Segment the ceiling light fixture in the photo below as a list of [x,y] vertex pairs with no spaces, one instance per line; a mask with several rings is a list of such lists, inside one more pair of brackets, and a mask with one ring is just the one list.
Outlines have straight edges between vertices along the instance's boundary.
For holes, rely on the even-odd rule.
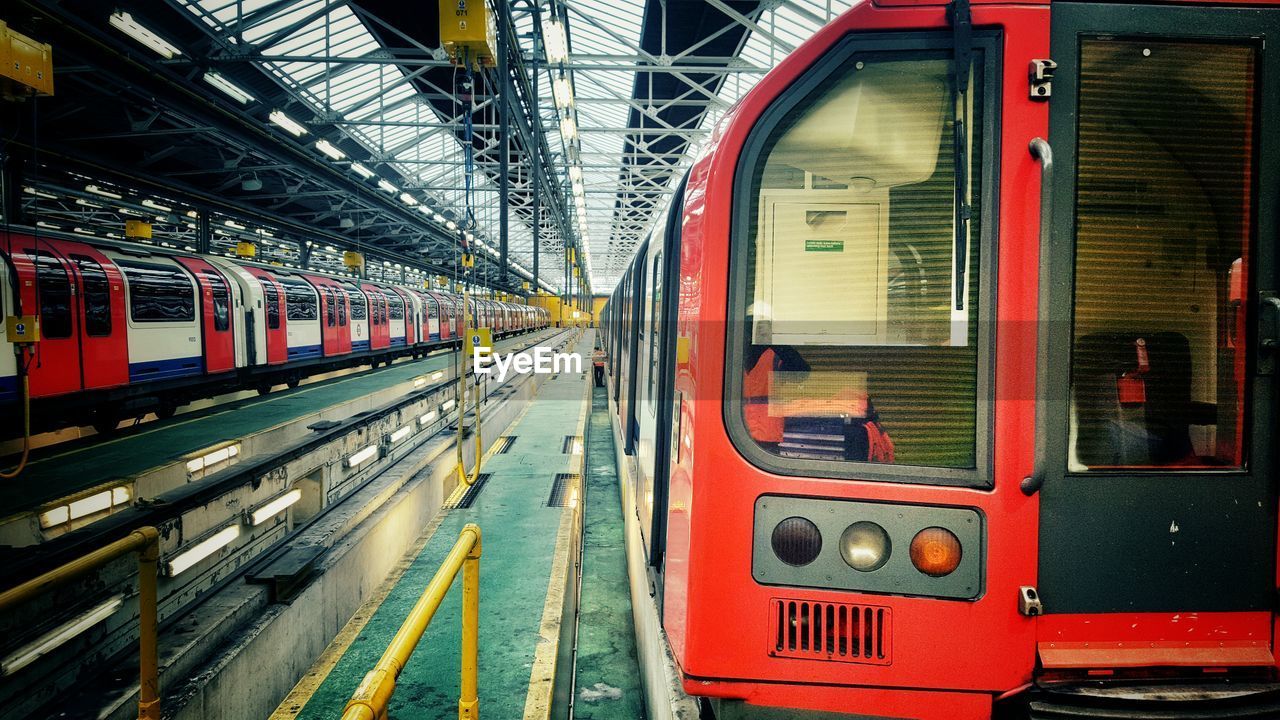
[[253,96],[233,83],[217,72],[211,71],[206,71],[203,76],[205,82],[218,89],[228,96],[242,104],[247,104],[255,100]]
[[176,55],[182,55],[181,51],[175,46],[157,35],[152,31],[137,22],[130,13],[118,11],[111,15],[109,21],[110,25],[167,59],[171,59]]
[[300,137],[308,133],[306,127],[279,110],[273,110],[268,117],[271,122],[296,137]]

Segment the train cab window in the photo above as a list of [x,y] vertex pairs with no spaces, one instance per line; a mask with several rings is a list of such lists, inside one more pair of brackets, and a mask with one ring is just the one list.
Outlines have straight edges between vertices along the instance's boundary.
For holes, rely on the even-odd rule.
[[228,286],[221,276],[211,270],[205,269],[201,271],[210,286],[213,306],[214,326],[215,331],[227,331],[230,327],[230,295]]
[[1253,215],[1258,140],[1255,102],[1261,81],[1256,46],[1196,42],[1136,41],[1097,38],[1081,40],[1080,55],[1071,378],[1068,438],[1068,469],[1073,472],[1158,468],[1163,471],[1241,468],[1245,462],[1247,377],[1246,308],[1250,293]]
[[75,262],[80,274],[82,283],[82,300],[84,311],[84,327],[87,335],[96,337],[109,336],[112,330],[110,282],[100,263],[88,256],[73,254],[68,257]]
[[286,277],[280,277],[279,282],[284,286],[285,292],[286,316],[289,321],[313,321],[319,319],[319,314],[317,294],[311,286],[304,281]]
[[280,325],[279,296],[275,284],[269,279],[264,276],[260,276],[259,279],[264,291],[264,301],[269,329],[278,329]]
[[134,322],[193,322],[196,316],[194,287],[189,277],[176,267],[164,265],[126,261],[116,261],[129,284],[130,316]]
[[65,268],[60,261],[48,252],[27,248],[26,253],[36,266],[38,299],[40,310],[40,333],[42,337],[53,339],[71,337],[73,327],[71,313],[71,284]]
[[989,337],[979,320],[986,307],[981,269],[984,183],[984,126],[995,105],[991,93],[982,91],[994,40],[991,36],[974,49],[968,86],[957,91],[949,41],[939,38],[934,50],[896,51],[890,39],[853,41],[768,110],[748,140],[735,191],[743,209],[734,220],[734,345],[726,419],[736,445],[758,465],[785,473],[985,485],[987,434],[978,432],[989,387],[983,378]]

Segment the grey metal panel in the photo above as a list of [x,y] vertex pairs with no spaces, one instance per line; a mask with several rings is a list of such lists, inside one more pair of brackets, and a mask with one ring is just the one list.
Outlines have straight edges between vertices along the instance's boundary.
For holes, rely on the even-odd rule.
[[[911,505],[765,495],[757,499],[755,506],[752,571],[754,579],[761,584],[808,587],[958,599],[974,599],[983,592],[985,545],[984,518],[975,508]],[[954,533],[961,543],[962,559],[957,569],[947,576],[936,578],[920,573],[910,561],[909,544],[919,531],[930,527],[942,527]],[[848,566],[840,555],[839,540],[845,528],[857,521],[871,521],[883,527],[890,537],[891,549],[888,561],[880,569],[862,573]],[[817,559],[807,565],[798,567],[787,564],[773,555],[771,533],[780,521],[793,516],[807,518],[819,528],[824,543]]]

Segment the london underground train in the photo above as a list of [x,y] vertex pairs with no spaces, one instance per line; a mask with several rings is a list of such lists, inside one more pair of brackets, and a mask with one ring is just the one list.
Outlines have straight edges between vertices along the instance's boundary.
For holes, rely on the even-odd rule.
[[[760,81],[712,132],[673,203],[611,295],[603,316],[611,401],[630,478],[627,501],[648,572],[633,582],[642,658],[665,636],[680,686],[716,718],[1036,718],[1280,718],[1276,663],[1277,601],[1276,353],[1280,343],[1277,255],[1280,224],[1280,9],[1272,3],[1113,3],[869,0],[824,27]],[[645,670],[650,706],[661,706],[663,678]]]
[[[463,299],[454,294],[205,255],[81,237],[13,229],[0,236],[0,308],[6,318],[36,317],[39,339],[26,350],[5,337],[0,348],[0,403],[6,436],[22,432],[22,374],[26,376],[34,432],[74,424],[92,424],[101,431],[113,430],[120,420],[152,410],[165,417],[192,400],[234,390],[255,388],[264,393],[280,383],[294,387],[306,376],[364,364],[376,365],[458,344],[463,330]],[[543,308],[472,298],[473,326],[491,328],[498,337],[547,327],[550,318]]]

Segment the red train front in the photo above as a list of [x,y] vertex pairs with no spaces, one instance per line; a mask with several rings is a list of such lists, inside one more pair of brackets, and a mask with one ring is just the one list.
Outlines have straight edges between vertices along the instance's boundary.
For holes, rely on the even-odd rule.
[[1280,195],[1280,11],[1268,5],[940,4],[887,0],[859,5],[802,45],[730,112],[702,150],[666,222],[657,227],[608,303],[605,334],[623,443],[635,459],[634,499],[665,633],[686,693],[713,699],[716,717],[839,717],[984,718],[1013,706],[1036,717],[1275,717],[1276,486],[1277,200]]

